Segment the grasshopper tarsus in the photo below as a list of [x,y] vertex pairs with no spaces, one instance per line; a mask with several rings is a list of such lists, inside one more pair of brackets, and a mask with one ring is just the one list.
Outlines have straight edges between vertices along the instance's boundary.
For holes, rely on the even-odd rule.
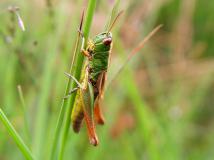
[[94,145],[92,146],[96,146],[100,143],[99,142],[97,138],[93,138],[91,139],[90,140],[90,144]]
[[68,95],[70,95],[79,89],[79,87],[75,87],[77,88],[73,88],[70,92],[69,90]]
[[89,60],[92,60],[92,57],[88,51],[84,49],[81,49],[81,53],[85,56],[88,57]]
[[77,88],[73,88],[73,89],[69,91],[67,95],[62,98],[65,99],[69,98],[72,93],[76,92],[79,88],[80,87],[75,87]]

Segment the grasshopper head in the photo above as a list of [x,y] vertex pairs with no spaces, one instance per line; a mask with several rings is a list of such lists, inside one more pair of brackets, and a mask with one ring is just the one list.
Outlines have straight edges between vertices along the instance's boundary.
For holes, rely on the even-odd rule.
[[102,33],[101,33],[94,38],[94,44],[96,45],[100,45],[98,46],[102,45],[103,47],[107,47],[107,48],[111,46],[112,42],[112,33],[110,32],[104,32]]
[[107,46],[110,46],[112,42],[112,33],[110,32],[106,33],[103,34],[105,35],[102,41],[103,44]]

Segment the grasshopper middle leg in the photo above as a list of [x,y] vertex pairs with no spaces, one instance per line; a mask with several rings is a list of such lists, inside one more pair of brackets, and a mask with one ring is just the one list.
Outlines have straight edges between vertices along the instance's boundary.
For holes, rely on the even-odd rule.
[[74,80],[78,86],[69,91],[68,94],[63,98],[66,99],[67,98],[73,93],[79,89],[82,89],[83,88],[79,81],[73,76],[70,74],[65,72],[65,76],[66,75],[70,78]]

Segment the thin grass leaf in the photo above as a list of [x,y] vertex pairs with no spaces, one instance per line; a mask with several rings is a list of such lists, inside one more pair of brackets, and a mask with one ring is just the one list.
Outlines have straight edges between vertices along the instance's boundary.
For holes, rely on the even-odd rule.
[[0,119],[13,139],[22,153],[25,158],[29,160],[33,160],[34,159],[32,154],[30,150],[19,135],[16,131],[15,129],[9,121],[5,114],[4,113],[0,107]]
[[134,55],[135,55],[143,48],[146,43],[147,42],[151,39],[153,35],[159,31],[159,30],[163,25],[161,24],[159,25],[152,30],[137,46],[133,49],[129,55],[126,60],[116,73],[111,80],[107,83],[106,88],[108,88],[108,87],[120,73],[131,59]]
[[17,87],[19,95],[20,100],[22,105],[22,107],[24,118],[24,129],[26,138],[28,142],[29,145],[30,137],[30,133],[29,129],[28,118],[26,110],[26,104],[24,98],[22,89],[21,85],[18,85]]

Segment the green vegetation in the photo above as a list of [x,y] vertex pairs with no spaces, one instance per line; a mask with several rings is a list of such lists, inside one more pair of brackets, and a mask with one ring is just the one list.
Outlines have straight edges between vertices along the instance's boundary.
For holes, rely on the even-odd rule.
[[[74,1],[34,0],[28,1],[2,0],[0,4],[0,105],[0,160],[27,159],[58,159],[64,160],[71,159],[128,159],[170,160],[191,159],[197,160],[206,159],[212,159],[214,155],[214,142],[213,138],[214,132],[214,59],[213,50],[214,35],[213,30],[214,26],[212,18],[214,7],[213,3],[200,0],[142,1],[144,0],[114,1],[78,0]],[[64,72],[70,73],[79,79],[83,62],[83,55],[79,53],[81,42],[77,30],[80,24],[82,11],[85,10],[84,22],[82,30],[86,39],[103,31],[112,19],[121,10],[125,11],[113,30],[113,37],[114,43],[108,77],[109,82],[113,80],[107,87],[102,107],[104,111],[106,122],[104,126],[98,126],[97,131],[100,141],[99,147],[89,145],[85,123],[79,134],[75,134],[70,127],[70,115],[75,97],[74,93],[69,99],[62,99],[75,84],[65,76]],[[129,63],[125,66],[124,70],[114,77],[125,61],[128,55],[151,30],[159,24],[164,25],[161,29]],[[73,56],[76,52],[76,56],[73,64]],[[19,8],[13,8],[9,6],[16,6]],[[23,19],[25,30],[22,24]]]

